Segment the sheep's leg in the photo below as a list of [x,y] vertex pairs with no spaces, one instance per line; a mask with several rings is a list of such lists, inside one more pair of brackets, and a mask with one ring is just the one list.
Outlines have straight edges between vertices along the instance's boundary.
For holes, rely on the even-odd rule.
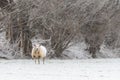
[[45,61],[45,56],[43,59],[43,65]]
[[35,60],[35,65],[36,63],[36,58]]
[[40,59],[38,57],[38,64],[40,64]]

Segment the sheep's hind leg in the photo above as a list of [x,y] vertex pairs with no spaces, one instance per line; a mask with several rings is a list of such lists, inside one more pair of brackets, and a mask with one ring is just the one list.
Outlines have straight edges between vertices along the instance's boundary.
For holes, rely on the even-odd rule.
[[40,64],[40,59],[38,57],[38,64]]

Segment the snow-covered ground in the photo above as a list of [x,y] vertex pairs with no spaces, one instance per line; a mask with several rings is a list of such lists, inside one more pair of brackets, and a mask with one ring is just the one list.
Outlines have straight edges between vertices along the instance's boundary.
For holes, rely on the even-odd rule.
[[41,64],[35,64],[34,61],[30,60],[0,60],[0,80],[120,80],[120,59],[87,59],[85,60],[46,60],[46,63],[44,64],[43,65],[41,61]]

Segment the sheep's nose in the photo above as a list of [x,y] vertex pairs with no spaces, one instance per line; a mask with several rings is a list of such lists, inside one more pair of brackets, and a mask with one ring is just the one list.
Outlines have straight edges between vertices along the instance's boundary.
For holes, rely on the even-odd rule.
[[40,58],[40,56],[37,57]]
[[36,57],[34,56],[33,56],[34,58]]

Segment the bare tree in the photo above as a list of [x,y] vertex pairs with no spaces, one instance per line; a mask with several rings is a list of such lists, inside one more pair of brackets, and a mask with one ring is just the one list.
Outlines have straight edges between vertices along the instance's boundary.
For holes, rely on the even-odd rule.
[[[17,48],[18,47],[20,51],[22,48],[22,53],[24,53],[20,56],[26,55],[30,55],[32,44],[30,40],[30,33],[28,23],[29,16],[28,12],[30,8],[29,2],[25,1],[23,1],[21,0],[16,3],[13,2],[13,0],[10,0],[9,4],[8,4],[5,6],[5,10],[7,11],[5,15],[5,18],[7,18],[7,23],[4,24],[7,24],[6,29],[6,39],[10,41],[9,42],[12,44],[10,45],[18,43],[16,44],[18,44]],[[7,6],[9,5],[10,7],[6,7]]]
[[0,0],[0,7],[3,8],[7,5],[9,4],[8,0]]
[[[68,4],[71,5],[66,8],[65,6],[69,5],[67,4],[63,4],[65,3],[58,0],[54,1],[49,1],[45,0],[43,4],[41,4],[42,2],[42,0],[39,4],[38,10],[39,10],[37,14],[39,14],[39,19],[36,20],[32,22],[33,26],[33,28],[38,30],[38,33],[42,35],[43,37],[43,39],[49,39],[50,37],[51,48],[54,52],[54,55],[51,56],[57,57],[61,57],[63,51],[68,48],[70,44],[73,40],[77,33],[78,29],[78,23],[75,19],[74,21],[74,13],[68,13],[73,10],[75,9],[70,10],[70,8],[72,5],[73,4]],[[45,14],[42,14],[43,13]]]
[[109,0],[107,4],[109,6],[109,10],[108,8],[107,11],[109,15],[108,14],[109,18],[109,24],[108,22],[109,27],[109,31],[106,35],[105,42],[104,42],[107,47],[112,49],[119,48],[120,48],[120,32],[119,34],[120,30],[119,23],[120,16],[119,12],[120,14],[120,1],[119,0],[111,1]]
[[[88,50],[92,55],[92,57],[96,58],[96,53],[99,52],[101,44],[104,42],[108,44],[118,47],[117,43],[120,43],[119,41],[120,37],[119,30],[119,13],[120,11],[119,0],[68,0],[63,0],[65,1],[57,0],[28,0],[18,0],[16,3],[12,0],[2,0],[0,4],[1,10],[1,11],[5,13],[4,17],[0,18],[0,22],[1,21],[5,24],[6,28],[6,39],[12,44],[17,43],[20,50],[22,50],[24,55],[29,55],[31,51],[32,44],[30,39],[35,36],[39,34],[42,36],[38,36],[44,39],[45,40],[50,40],[50,46],[52,51],[54,51],[54,55],[53,56],[57,57],[61,57],[63,51],[69,47],[72,42],[75,38],[76,37],[82,36],[88,46]],[[108,39],[111,37],[111,41]],[[109,35],[111,36],[107,35],[107,34],[111,34]],[[112,38],[111,35],[114,36]]]

